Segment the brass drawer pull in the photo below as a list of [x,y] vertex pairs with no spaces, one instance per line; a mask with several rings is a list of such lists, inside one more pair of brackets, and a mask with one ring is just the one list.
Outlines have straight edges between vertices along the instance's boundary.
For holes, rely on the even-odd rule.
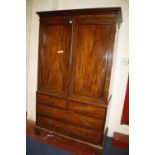
[[46,112],[47,115],[52,115],[52,112]]
[[52,104],[54,104],[54,101],[51,99],[49,99],[49,103]]
[[87,121],[86,120],[82,120],[81,123],[83,125],[87,125]]
[[86,105],[83,109],[83,113],[87,113],[88,111],[87,107]]

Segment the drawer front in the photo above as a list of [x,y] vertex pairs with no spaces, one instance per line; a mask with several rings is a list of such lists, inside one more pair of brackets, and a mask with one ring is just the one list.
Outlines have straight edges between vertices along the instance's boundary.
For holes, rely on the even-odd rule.
[[67,105],[67,101],[62,99],[51,97],[47,95],[37,94],[37,102],[43,104],[50,106],[61,108],[66,109]]
[[104,123],[104,120],[97,119],[95,118],[89,117],[75,113],[74,112],[61,109],[59,109],[38,104],[37,107],[37,114],[38,114],[49,117],[57,119],[57,120],[69,122],[77,125],[80,126],[96,130],[102,130],[104,126],[103,127]]
[[69,104],[69,109],[79,113],[87,115],[101,119],[104,119],[106,114],[106,112],[105,108],[97,106],[95,106],[88,104],[81,103],[75,102],[70,101]]
[[72,125],[68,124],[67,123],[48,118],[41,116],[37,116],[37,125],[59,133],[76,138],[82,140],[93,143],[94,144],[96,144],[101,145],[102,137],[102,132],[96,132],[92,130],[87,129]]

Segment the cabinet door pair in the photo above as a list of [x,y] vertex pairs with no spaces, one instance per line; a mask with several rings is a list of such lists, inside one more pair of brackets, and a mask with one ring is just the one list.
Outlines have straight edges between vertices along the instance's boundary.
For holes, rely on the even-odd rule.
[[89,101],[99,102],[103,100],[105,92],[108,90],[110,74],[109,69],[111,61],[112,44],[114,36],[114,22],[110,20],[106,19],[95,19],[77,18],[72,20],[64,19],[59,19],[50,21],[46,21],[42,22],[40,26],[39,61],[39,66],[38,89],[43,90],[49,92],[54,95],[68,96],[72,98],[76,98],[84,100]]

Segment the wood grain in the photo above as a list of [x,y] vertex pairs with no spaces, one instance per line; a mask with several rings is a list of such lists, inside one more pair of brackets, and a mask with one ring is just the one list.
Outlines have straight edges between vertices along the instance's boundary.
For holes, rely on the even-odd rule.
[[[41,60],[40,58],[41,64],[40,79],[41,80],[39,89],[43,89],[45,91],[51,92],[59,94],[67,94],[68,80],[68,73],[69,57],[71,33],[71,25],[67,22],[69,21],[58,21],[60,20],[53,22],[45,22],[41,23],[43,28],[41,29],[42,37],[42,48],[40,48],[40,54]],[[60,54],[59,51],[63,51]]]
[[66,123],[61,122],[54,119],[50,119],[45,117],[39,116],[37,116],[38,119],[37,124],[42,127],[52,130],[59,132],[66,135],[71,136],[75,138],[76,138],[87,141],[88,142],[90,142],[94,144],[98,144],[98,146],[101,142],[101,137],[102,133],[100,132],[96,132],[88,129],[82,128]]
[[104,119],[104,118],[106,114],[106,109],[102,107],[94,106],[89,104],[85,104],[77,102],[70,101],[69,104],[69,110],[72,110],[79,113],[93,117],[100,119]]
[[111,28],[114,23],[114,21],[105,19],[77,19],[73,22],[75,23],[74,27],[73,46],[74,51],[73,52],[72,77],[71,81],[72,81],[70,88],[70,96],[74,98],[81,98],[81,100],[92,102],[94,101],[100,103],[104,104],[104,97],[108,99],[108,95],[105,90],[105,82],[110,78],[107,71],[112,69],[107,67],[112,67],[108,65],[107,66],[108,60],[108,54],[112,51],[109,51],[110,42],[109,44],[109,42],[111,34]]
[[66,109],[67,107],[67,101],[62,99],[57,98],[48,96],[48,95],[37,94],[37,103],[38,103],[50,106],[60,108]]
[[[38,82],[36,102],[37,102],[36,109],[36,128],[50,131],[54,131],[60,134],[68,136],[85,142],[91,145],[102,146],[102,142],[104,138],[103,132],[105,127],[105,123],[109,96],[109,89],[111,74],[114,42],[115,38],[116,24],[120,25],[121,21],[122,21],[121,8],[96,8],[92,9],[61,10],[57,11],[38,12],[40,19],[39,42],[38,71]],[[101,152],[100,148],[99,152]]]
[[52,118],[62,121],[69,122],[75,125],[91,129],[95,130],[99,130],[102,131],[104,123],[104,121],[99,119],[92,118],[84,115],[81,115],[77,113],[75,113],[71,111],[67,111],[62,109],[58,109],[53,107],[49,107],[41,104],[38,104],[37,107],[37,114]]

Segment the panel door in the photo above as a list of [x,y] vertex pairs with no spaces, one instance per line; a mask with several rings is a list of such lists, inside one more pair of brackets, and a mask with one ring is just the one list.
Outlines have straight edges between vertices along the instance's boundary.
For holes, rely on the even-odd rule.
[[52,19],[54,20],[41,21],[40,32],[40,37],[39,58],[39,69],[38,88],[39,90],[48,91],[46,92],[52,93],[56,95],[64,95],[64,97],[67,93],[68,83],[68,76],[69,58],[70,54],[71,38],[72,26],[67,19]]
[[70,90],[70,97],[78,99],[84,101],[95,102],[99,102],[99,103],[103,102],[103,100],[105,93],[105,83],[107,78],[109,78],[107,74],[108,68],[109,67],[108,62],[111,55],[110,53],[111,51],[111,40],[113,32],[113,28],[114,22],[109,20],[103,19],[76,19],[74,23],[74,36],[73,43],[74,41],[73,47],[72,60],[73,64],[72,69],[72,82]]

